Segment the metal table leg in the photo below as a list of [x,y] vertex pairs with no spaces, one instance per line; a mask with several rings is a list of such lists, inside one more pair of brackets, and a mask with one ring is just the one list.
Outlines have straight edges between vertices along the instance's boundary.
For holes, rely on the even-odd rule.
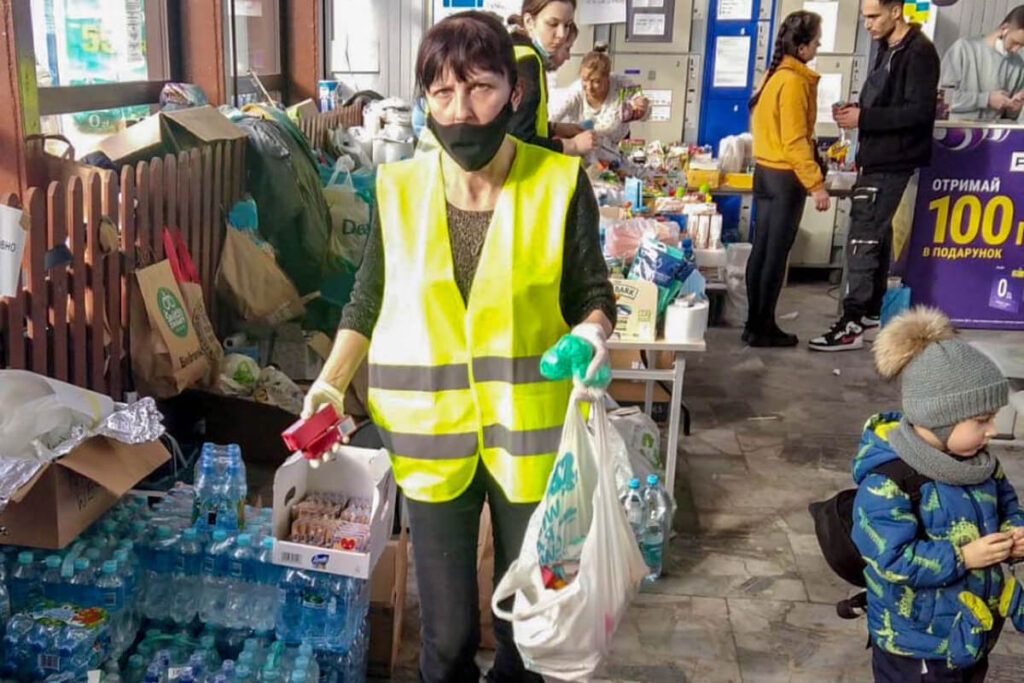
[[669,430],[666,458],[666,488],[670,495],[675,496],[675,482],[677,466],[678,448],[684,373],[686,364],[684,353],[678,352],[675,355],[672,388],[670,403]]

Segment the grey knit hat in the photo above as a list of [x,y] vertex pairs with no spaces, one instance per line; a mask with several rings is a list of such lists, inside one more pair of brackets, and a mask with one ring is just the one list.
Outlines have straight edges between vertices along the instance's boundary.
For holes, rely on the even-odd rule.
[[933,430],[945,441],[953,427],[964,420],[996,412],[1008,403],[1009,383],[994,362],[974,347],[956,338],[956,332],[948,318],[936,309],[918,307],[890,322],[878,336],[874,346],[876,365],[883,376],[890,379],[900,376],[902,381],[902,408],[908,422]]

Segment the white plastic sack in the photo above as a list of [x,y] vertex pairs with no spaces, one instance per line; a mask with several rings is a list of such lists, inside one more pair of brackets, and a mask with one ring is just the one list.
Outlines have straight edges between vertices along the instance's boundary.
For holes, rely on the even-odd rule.
[[35,459],[39,454],[36,442],[47,448],[54,447],[69,437],[74,426],[94,427],[113,413],[114,403],[110,397],[25,370],[0,370],[0,457]]
[[630,464],[637,477],[644,481],[649,474],[664,475],[665,467],[661,452],[660,430],[656,422],[638,407],[619,408],[609,414],[609,419],[614,432],[621,437],[628,454]]
[[723,315],[723,319],[726,324],[735,327],[743,326],[747,322],[748,310],[748,303],[746,285],[746,267],[752,251],[752,245],[748,243],[736,243],[727,245],[726,252],[727,256],[726,277],[727,295]]
[[[569,407],[560,455],[569,447],[577,448],[575,457],[588,468],[594,468],[598,477],[591,490],[592,518],[581,552],[579,571],[575,579],[560,591],[544,587],[537,551],[538,535],[550,501],[547,494],[531,517],[520,553],[494,591],[491,604],[496,616],[512,623],[515,642],[528,670],[565,681],[585,681],[591,678],[610,648],[614,633],[648,570],[618,500],[608,436],[610,427],[603,403],[591,404],[593,433],[587,430],[579,408],[581,400],[575,393]],[[514,596],[512,612],[500,608],[500,602]]]

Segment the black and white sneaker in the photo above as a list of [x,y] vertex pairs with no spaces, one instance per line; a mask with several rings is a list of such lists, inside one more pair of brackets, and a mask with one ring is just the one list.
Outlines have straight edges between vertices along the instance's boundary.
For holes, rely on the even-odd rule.
[[881,317],[877,316],[866,315],[861,318],[861,325],[867,330],[876,328],[880,327],[880,318]]
[[809,348],[814,351],[835,352],[853,350],[862,348],[864,344],[863,338],[865,329],[860,323],[850,320],[841,319],[825,334],[809,341]]

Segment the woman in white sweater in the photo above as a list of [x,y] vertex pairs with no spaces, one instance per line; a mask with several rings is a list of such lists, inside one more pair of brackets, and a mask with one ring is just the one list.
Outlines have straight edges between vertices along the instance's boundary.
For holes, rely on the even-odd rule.
[[644,119],[648,115],[649,103],[636,83],[624,76],[611,73],[611,61],[606,52],[607,46],[599,45],[583,59],[580,71],[580,79],[571,85],[567,94],[550,113],[551,121],[580,124],[585,128],[592,128],[597,135],[598,143],[595,155],[598,160],[610,162],[619,160],[618,144],[628,136],[630,123]]
[[1011,11],[997,29],[985,36],[959,39],[946,53],[942,60],[940,86],[954,90],[950,106],[951,118],[957,120],[979,120],[1020,119],[1024,110],[1024,57],[1020,54],[1024,43],[1024,4]]

